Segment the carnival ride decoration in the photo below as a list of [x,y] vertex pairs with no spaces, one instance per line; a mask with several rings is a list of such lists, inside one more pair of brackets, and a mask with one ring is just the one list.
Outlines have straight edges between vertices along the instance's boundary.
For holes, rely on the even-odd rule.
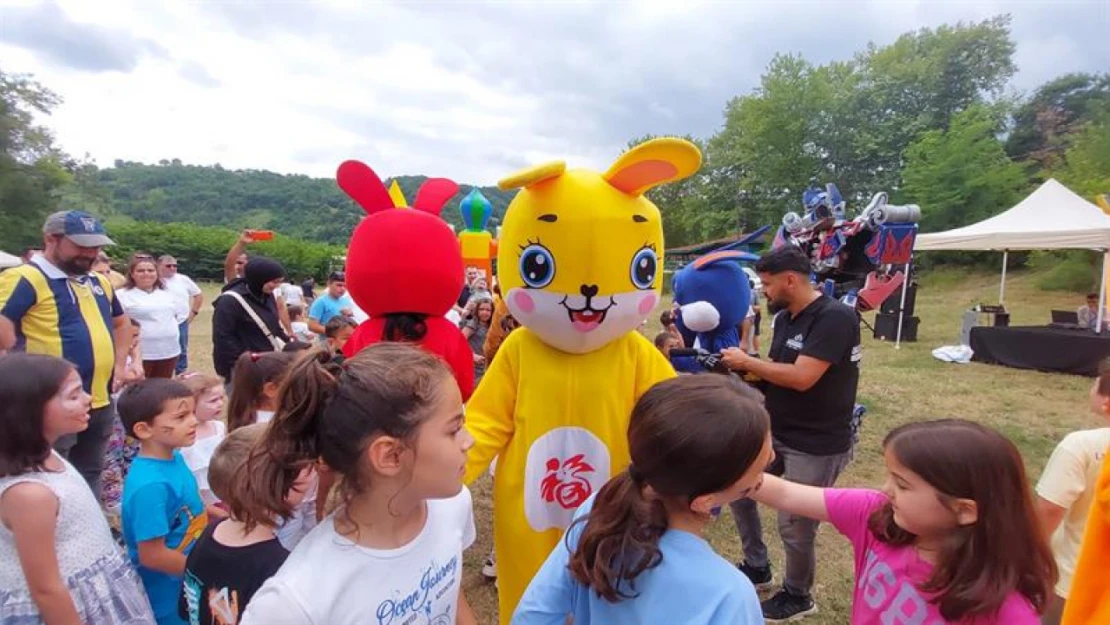
[[398,182],[395,178],[391,183],[388,189],[389,194],[396,208],[407,208],[408,204],[403,192]]
[[458,234],[465,268],[477,268],[487,279],[493,276],[493,260],[497,253],[497,242],[487,228],[492,212],[492,203],[475,187],[463,199],[459,204],[465,229]]
[[521,188],[508,208],[500,234],[497,275],[506,305],[522,326],[508,335],[468,404],[467,426],[476,441],[469,453],[465,481],[470,482],[480,477],[496,455],[498,464],[493,486],[494,532],[498,564],[500,622],[507,624],[525,588],[571,521],[575,510],[612,476],[629,466],[627,428],[634,403],[654,384],[677,374],[663,355],[637,331],[661,300],[663,233],[659,209],[643,194],[654,186],[691,176],[701,164],[701,154],[691,142],[664,137],[643,143],[622,154],[605,173],[566,169],[564,162],[551,162],[515,174],[498,183],[501,189]]
[[458,184],[443,178],[429,178],[419,190],[411,208],[401,209],[375,172],[363,163],[351,160],[340,164],[337,173],[337,184],[368,213],[351,235],[346,261],[346,286],[356,304],[369,316],[356,330],[343,348],[348,358],[374,342],[397,340],[393,332],[401,327],[421,347],[442,357],[452,368],[464,400],[471,395],[474,377],[473,355],[466,339],[457,326],[443,317],[457,300],[465,279],[463,261],[458,240],[440,214],[447,201],[458,192]]
[[845,202],[835,184],[829,183],[823,191],[813,179],[803,195],[804,217],[792,211],[786,214],[773,242],[774,249],[791,243],[803,249],[810,258],[815,277],[826,293],[864,311],[875,309],[905,282],[905,271],[912,259],[912,251],[922,213],[917,205],[891,205],[885,192],[876,193],[866,207],[855,218],[847,219]]

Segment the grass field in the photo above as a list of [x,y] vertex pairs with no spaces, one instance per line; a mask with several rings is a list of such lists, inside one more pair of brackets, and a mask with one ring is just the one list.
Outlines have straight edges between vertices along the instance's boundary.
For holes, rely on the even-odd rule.
[[[998,276],[944,272],[923,277],[915,312],[921,319],[919,342],[905,344],[897,351],[892,344],[875,341],[864,328],[862,373],[858,397],[869,409],[855,459],[837,483],[843,486],[880,486],[885,475],[879,442],[888,430],[907,421],[944,417],[959,417],[974,420],[1001,430],[1021,448],[1031,480],[1035,480],[1057,441],[1070,430],[1096,426],[1097,420],[1086,412],[1086,395],[1092,380],[1080,377],[1040,373],[977,364],[959,365],[938,362],[929,354],[933,348],[957,342],[962,313],[977,302],[997,302]],[[815,595],[820,614],[803,621],[815,625],[849,624],[853,576],[852,555],[848,543],[826,524],[818,535],[818,568]],[[482,623],[496,623],[495,588],[478,573],[491,545],[490,485],[487,477],[473,486],[479,540],[467,555],[464,588]],[[1045,324],[1051,309],[1074,309],[1082,304],[1082,295],[1036,290],[1036,274],[1012,273],[1007,284],[1007,299],[1014,325]],[[189,356],[195,369],[211,370],[210,306],[206,303],[203,313],[193,325]],[[725,557],[735,562],[741,551],[732,519],[725,513],[709,529],[708,541]],[[781,573],[782,553],[771,511],[764,510],[765,538],[771,550],[777,579]],[[658,325],[653,319],[644,332],[652,337]],[[207,301],[219,290],[214,286],[205,286]],[[770,337],[765,334],[763,348],[765,354]]]

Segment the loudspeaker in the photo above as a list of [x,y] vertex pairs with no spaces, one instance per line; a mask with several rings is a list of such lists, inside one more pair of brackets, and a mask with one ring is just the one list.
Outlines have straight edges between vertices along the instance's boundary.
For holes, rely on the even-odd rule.
[[[878,313],[875,318],[874,329],[874,338],[882,340],[894,341],[897,337],[898,325],[898,314]],[[906,315],[903,319],[902,333],[901,340],[904,342],[916,342],[920,318]]]
[[[881,303],[880,310],[881,313],[897,314],[901,302],[902,290],[900,288],[895,291],[885,300]],[[905,307],[903,313],[908,316],[913,316],[915,307],[917,283],[915,282],[907,286]]]

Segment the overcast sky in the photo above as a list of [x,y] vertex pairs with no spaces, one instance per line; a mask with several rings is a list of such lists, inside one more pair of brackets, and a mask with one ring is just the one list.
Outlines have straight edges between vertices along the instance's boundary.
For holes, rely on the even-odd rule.
[[775,52],[797,52],[814,62],[848,58],[871,41],[884,46],[907,30],[1010,13],[1019,71],[1012,88],[1025,91],[1064,72],[1110,70],[1110,1],[971,0],[920,2],[826,0],[751,2],[512,0],[496,2],[329,0],[210,0],[203,2],[116,2],[83,0],[42,3],[0,0],[0,70],[31,74],[65,99],[49,121],[64,149],[77,156],[89,152],[102,167],[120,159],[150,162],[177,157],[187,163],[330,176],[346,157],[367,161],[384,176],[421,173],[486,185],[517,168],[556,157],[573,166],[606,167],[630,138],[647,133],[710,135],[720,126],[727,99],[750,91]]

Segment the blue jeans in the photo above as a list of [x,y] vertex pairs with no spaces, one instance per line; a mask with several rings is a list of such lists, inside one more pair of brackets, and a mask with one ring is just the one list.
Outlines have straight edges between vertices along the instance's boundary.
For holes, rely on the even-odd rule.
[[179,341],[181,352],[175,370],[175,374],[179,375],[187,370],[188,366],[189,321],[179,324]]

